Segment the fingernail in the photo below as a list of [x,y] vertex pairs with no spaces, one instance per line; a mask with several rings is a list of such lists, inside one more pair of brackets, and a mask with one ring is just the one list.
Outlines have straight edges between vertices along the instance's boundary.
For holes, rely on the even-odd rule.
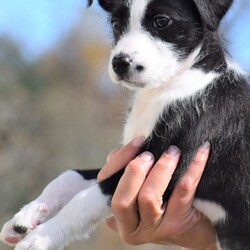
[[141,136],[142,137],[138,137],[136,138],[132,141],[132,145],[137,148],[141,147],[143,144],[145,140],[145,138]]
[[145,161],[149,162],[153,160],[154,158],[153,154],[149,152],[143,152],[139,157]]
[[206,150],[210,149],[210,143],[209,142],[205,142],[201,147],[202,150]]
[[178,148],[175,146],[170,146],[167,151],[166,153],[171,156],[177,156],[180,152],[179,148]]

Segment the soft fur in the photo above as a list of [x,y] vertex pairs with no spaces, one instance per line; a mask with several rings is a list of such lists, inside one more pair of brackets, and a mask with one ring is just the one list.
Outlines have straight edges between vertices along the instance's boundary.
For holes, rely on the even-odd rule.
[[[247,77],[225,53],[220,41],[218,29],[221,20],[232,4],[232,0],[112,0],[99,0],[100,6],[109,13],[114,35],[114,45],[110,58],[109,71],[112,79],[118,84],[123,84],[134,91],[131,110],[127,118],[124,130],[124,144],[141,134],[147,138],[139,153],[146,150],[152,152],[157,160],[170,145],[177,145],[182,153],[179,164],[163,197],[166,202],[177,182],[200,145],[207,141],[211,143],[211,151],[207,166],[197,189],[194,206],[208,217],[214,225],[217,233],[218,249],[241,250],[250,248],[250,141],[250,90]],[[5,224],[0,237],[10,245],[20,241],[16,246],[16,250],[35,249],[33,250],[61,249],[72,240],[84,238],[96,222],[110,214],[110,201],[124,169],[98,184],[95,179],[99,170],[70,170],[53,181],[31,205],[27,205],[10,221]],[[32,216],[37,214],[39,210],[43,224],[35,223]],[[68,180],[74,184],[74,188],[70,189]],[[63,191],[68,193],[67,199],[63,198]]]

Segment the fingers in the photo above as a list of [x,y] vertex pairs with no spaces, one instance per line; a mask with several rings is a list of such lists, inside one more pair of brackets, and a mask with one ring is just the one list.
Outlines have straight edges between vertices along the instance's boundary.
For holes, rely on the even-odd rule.
[[[153,167],[154,159],[151,153],[145,152],[130,162],[120,180],[113,197],[111,206],[115,218],[111,218],[107,220],[108,226],[119,233],[122,239],[129,244],[138,244],[146,242],[163,242],[164,238],[168,242],[175,242],[177,235],[187,235],[186,239],[178,239],[184,244],[190,238],[189,235],[199,233],[200,226],[199,221],[202,221],[202,216],[198,217],[199,213],[193,208],[192,204],[196,189],[203,173],[209,153],[210,143],[206,143],[199,148],[195,156],[187,168],[185,174],[181,177],[168,202],[166,209],[162,207],[162,197],[178,164],[180,156],[180,151],[172,145],[161,157]],[[114,168],[118,168],[119,159],[117,157],[121,151],[119,150],[111,155],[109,162],[115,162]],[[128,143],[127,148],[132,147]],[[204,232],[206,234],[207,223]],[[191,225],[197,225],[195,228]],[[155,235],[156,229],[158,233]]]
[[176,147],[172,146],[166,151],[168,152],[163,153],[161,157],[151,170],[140,191],[138,198],[138,202],[141,220],[145,219],[144,224],[150,225],[154,225],[158,223],[161,216],[163,212],[162,205],[162,197],[171,179],[172,175],[176,168],[179,160],[180,154],[180,150]]
[[174,217],[178,216],[180,217],[187,212],[187,209],[190,209],[191,205],[192,205],[194,196],[198,185],[204,170],[209,154],[210,144],[206,142],[206,143],[199,148],[195,156],[187,168],[186,172],[181,178],[174,190],[169,200],[167,209],[167,213],[169,217],[173,216]]
[[108,155],[106,159],[107,164],[111,159],[121,148],[115,148],[117,149],[113,149]]
[[114,195],[112,201],[111,207],[114,214],[116,218],[120,233],[123,238],[133,233],[136,229],[138,225],[139,221],[137,203],[137,197],[140,190],[144,182],[147,175],[154,163],[154,158],[152,154],[148,152],[144,152],[133,160],[129,164],[126,168],[125,172],[121,178],[117,187]]
[[136,155],[139,149],[142,145],[144,142],[144,137],[137,137],[131,142],[125,146],[120,149],[111,152],[111,155],[109,155],[107,160],[108,162],[104,165],[102,169],[99,173],[97,179],[101,180],[105,179],[109,177],[113,174],[117,172],[121,169],[125,167]]

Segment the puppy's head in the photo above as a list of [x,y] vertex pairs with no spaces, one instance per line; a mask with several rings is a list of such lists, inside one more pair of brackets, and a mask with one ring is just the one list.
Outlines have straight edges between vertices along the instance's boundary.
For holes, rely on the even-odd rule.
[[[121,83],[130,88],[155,88],[168,83],[177,73],[190,67],[194,64],[198,49],[206,32],[212,32],[216,31],[222,18],[227,11],[233,0],[131,0],[99,0],[100,6],[109,13],[114,37],[114,46],[110,56],[109,71],[111,78],[117,83]],[[90,6],[94,0],[89,0]]]

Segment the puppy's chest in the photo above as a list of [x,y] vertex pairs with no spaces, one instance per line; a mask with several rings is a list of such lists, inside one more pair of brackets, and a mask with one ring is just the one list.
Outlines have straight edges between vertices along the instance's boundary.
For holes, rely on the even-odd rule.
[[140,136],[144,136],[146,139],[151,134],[161,114],[165,107],[167,102],[158,97],[154,94],[148,94],[143,92],[141,93],[137,93],[134,99],[132,109],[127,118],[124,129],[123,138],[123,144],[126,144],[132,140],[136,137]]

